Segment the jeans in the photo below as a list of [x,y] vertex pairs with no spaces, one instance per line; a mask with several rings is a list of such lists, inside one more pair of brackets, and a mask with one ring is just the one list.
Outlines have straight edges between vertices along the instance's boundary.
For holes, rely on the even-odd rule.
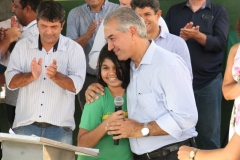
[[35,135],[41,137],[47,138],[53,140],[72,145],[72,131],[69,127],[69,130],[66,130],[61,127],[57,126],[52,126],[44,128],[36,126],[32,124],[29,124],[31,125],[17,127],[12,130],[17,134],[22,135]]
[[219,74],[210,84],[205,87],[198,90],[194,90],[194,93],[197,107],[198,111],[198,120],[197,124],[196,129],[198,132],[197,142],[201,142],[201,144],[199,145],[201,149],[215,149],[220,148],[220,136],[221,114],[222,89],[221,91],[222,84],[222,74]]

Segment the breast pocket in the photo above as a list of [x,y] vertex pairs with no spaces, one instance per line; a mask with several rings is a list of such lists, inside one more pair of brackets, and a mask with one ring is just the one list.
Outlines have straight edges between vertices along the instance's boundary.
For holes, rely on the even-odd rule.
[[147,119],[155,120],[157,119],[166,112],[166,110],[164,106],[164,102],[162,97],[160,96],[156,97],[156,95],[152,93],[147,93],[145,94],[140,94],[138,97],[138,104],[141,108],[143,112],[142,113],[143,117],[145,117]]

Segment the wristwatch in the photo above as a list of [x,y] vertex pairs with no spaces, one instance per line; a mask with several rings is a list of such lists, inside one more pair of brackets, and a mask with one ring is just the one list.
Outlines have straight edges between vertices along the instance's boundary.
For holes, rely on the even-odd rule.
[[143,136],[143,137],[147,137],[149,134],[149,132],[148,123],[144,123],[144,125],[142,129],[141,128],[141,132]]
[[190,160],[194,160],[194,158],[198,149],[195,148],[195,149],[190,152],[189,157]]

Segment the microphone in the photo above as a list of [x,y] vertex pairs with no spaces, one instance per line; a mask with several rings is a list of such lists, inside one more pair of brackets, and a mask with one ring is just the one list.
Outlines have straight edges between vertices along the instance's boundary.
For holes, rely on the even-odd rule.
[[[124,100],[121,96],[117,96],[117,98],[116,96],[114,100],[115,108],[115,112],[121,110],[122,110],[122,106],[124,102]],[[119,145],[119,138],[118,140],[114,140],[114,145]],[[113,135],[116,136],[118,135]]]

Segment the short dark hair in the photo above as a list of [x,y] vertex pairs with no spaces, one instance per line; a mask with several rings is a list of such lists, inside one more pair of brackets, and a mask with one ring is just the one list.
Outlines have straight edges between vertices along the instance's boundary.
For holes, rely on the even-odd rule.
[[101,74],[101,68],[104,60],[107,59],[111,60],[114,64],[116,68],[116,74],[118,79],[122,81],[122,88],[126,89],[130,81],[130,59],[129,59],[125,61],[119,61],[117,57],[113,51],[109,51],[108,48],[108,44],[106,44],[102,49],[100,52],[99,58],[98,61],[98,68],[99,66],[98,77],[97,76],[98,83],[99,83],[105,87],[107,87],[107,85],[103,80]]
[[239,18],[237,23],[237,27],[236,27],[238,34],[239,37],[240,35],[240,18]]
[[136,8],[140,8],[142,9],[146,7],[149,7],[154,10],[155,14],[156,13],[159,11],[160,7],[159,0],[132,0],[131,3],[131,7],[134,11]]
[[37,9],[36,16],[37,20],[41,19],[46,20],[50,22],[60,21],[60,23],[63,23],[65,20],[65,11],[63,7],[60,3],[52,1],[45,1],[43,2],[39,5]]
[[36,11],[36,10],[39,4],[43,2],[43,0],[20,0],[19,2],[23,10],[28,4],[35,13]]

